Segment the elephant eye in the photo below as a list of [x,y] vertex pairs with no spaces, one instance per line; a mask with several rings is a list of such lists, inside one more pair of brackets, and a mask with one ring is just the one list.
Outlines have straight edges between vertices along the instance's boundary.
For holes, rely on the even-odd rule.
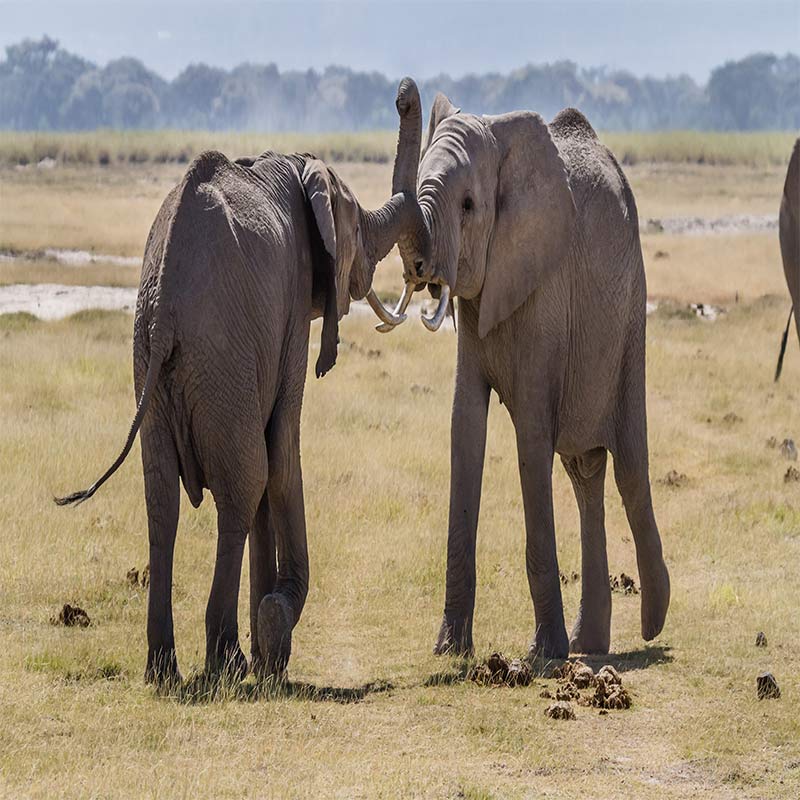
[[466,196],[463,201],[462,205],[463,211],[468,212],[473,209],[473,201],[470,196]]

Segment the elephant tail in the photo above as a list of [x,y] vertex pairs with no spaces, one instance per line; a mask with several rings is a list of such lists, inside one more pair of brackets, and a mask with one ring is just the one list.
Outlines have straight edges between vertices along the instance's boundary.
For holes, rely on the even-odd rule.
[[774,382],[778,382],[782,371],[783,363],[788,339],[788,335],[792,317],[794,310],[793,306],[791,307],[786,326],[782,336],[778,360],[775,373]]
[[60,506],[79,504],[92,497],[95,493],[117,470],[128,456],[140,428],[158,379],[162,366],[172,347],[162,347],[152,349],[144,385],[125,445],[116,459],[103,475],[88,488],[84,490],[75,492],[66,496],[54,498],[55,503]]

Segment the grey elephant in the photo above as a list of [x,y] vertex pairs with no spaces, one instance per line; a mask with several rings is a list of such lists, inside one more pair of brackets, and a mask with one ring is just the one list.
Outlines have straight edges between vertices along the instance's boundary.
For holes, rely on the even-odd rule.
[[[515,428],[526,526],[526,570],[536,616],[531,653],[563,658],[570,652],[607,653],[610,646],[611,603],[604,522],[603,489],[608,451],[613,455],[616,480],[634,538],[641,586],[641,633],[649,641],[662,630],[670,599],[670,582],[651,500],[645,402],[645,346],[646,290],[635,200],[621,168],[582,114],[574,109],[562,110],[548,126],[536,113],[518,112],[486,117],[462,113],[442,94],[436,96],[431,112],[426,147],[419,162],[421,134],[420,99],[414,81],[403,79],[396,102],[403,126],[416,132],[396,159],[393,191],[416,192],[421,215],[399,240],[406,286],[396,313],[406,308],[413,292],[426,286],[439,301],[435,314],[422,320],[431,331],[440,326],[453,297],[458,297],[457,369],[451,432],[451,474],[445,608],[435,652],[471,652],[476,583],[475,553],[490,390],[494,389],[509,412]],[[580,609],[569,640],[565,629],[556,551],[551,480],[554,453],[558,453],[571,479],[580,513],[582,565]]]
[[299,427],[312,317],[323,317],[317,377],[331,369],[336,361],[339,319],[348,311],[350,299],[366,297],[383,321],[398,322],[380,303],[370,287],[376,263],[390,251],[414,206],[398,193],[377,211],[365,211],[335,172],[313,156],[268,154],[233,162],[217,151],[200,154],[161,206],[146,244],[134,326],[134,375],[138,407],[123,451],[104,475],[88,489],[57,500],[60,505],[89,499],[124,461],[140,429],[149,535],[150,579],[147,619],[147,681],[180,681],[175,649],[171,595],[174,545],[179,513],[179,479],[194,507],[200,504],[207,487],[216,502],[218,535],[215,571],[206,613],[206,668],[209,673],[246,674],[247,663],[238,641],[237,603],[245,539],[250,536],[250,618],[253,667],[265,674],[281,673],[289,661],[292,630],[300,617],[307,594],[309,574],[300,455]]
[[[800,324],[796,318],[800,310],[800,137],[795,143],[788,167],[779,214],[779,235],[784,273],[792,300],[798,337],[800,340]],[[779,378],[786,341],[785,333],[778,368],[776,372],[776,380]]]

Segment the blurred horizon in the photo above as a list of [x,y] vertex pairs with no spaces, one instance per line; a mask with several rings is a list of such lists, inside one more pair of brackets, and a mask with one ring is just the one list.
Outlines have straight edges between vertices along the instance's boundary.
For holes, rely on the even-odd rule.
[[[243,0],[0,0],[3,22],[0,37],[1,49],[27,38],[53,37],[66,49],[101,66],[124,55],[136,58],[169,81],[193,62],[228,69],[244,62],[276,65],[280,71],[318,69],[334,65],[396,78],[409,73],[421,81],[444,74],[453,78],[496,72],[506,74],[525,65],[571,61],[583,68],[630,72],[639,77],[669,78],[687,74],[697,83],[704,84],[715,67],[760,51],[781,55],[800,52],[800,0],[572,0],[528,2],[459,2],[439,0],[424,2],[296,0],[292,3]],[[404,18],[409,20],[410,31],[397,35]]]
[[800,0],[704,0],[569,0],[520,3],[392,2],[257,2],[250,0],[62,0],[0,0],[4,24],[0,37],[0,130],[92,130],[100,127],[285,132],[353,131],[395,128],[394,96],[399,78],[409,74],[417,80],[425,107],[440,90],[466,111],[488,114],[530,108],[549,118],[567,105],[579,107],[596,127],[608,130],[792,130],[800,128],[800,41]]

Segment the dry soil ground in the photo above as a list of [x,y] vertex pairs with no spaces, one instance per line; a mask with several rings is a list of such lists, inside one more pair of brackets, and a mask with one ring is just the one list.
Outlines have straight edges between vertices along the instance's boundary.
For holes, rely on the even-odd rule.
[[[302,436],[311,568],[309,602],[296,632],[288,686],[259,694],[250,680],[212,696],[189,692],[161,698],[143,684],[146,590],[129,582],[126,573],[147,563],[145,516],[138,451],[90,504],[58,510],[50,497],[86,484],[117,454],[133,412],[129,314],[92,311],[48,323],[19,315],[0,318],[0,793],[10,797],[604,797],[796,797],[800,795],[800,619],[796,608],[800,565],[800,476],[768,439],[800,438],[800,352],[792,337],[781,384],[772,383],[778,340],[789,308],[775,231],[690,236],[651,233],[643,237],[651,296],[661,304],[648,323],[648,390],[653,492],[674,589],[666,630],[649,646],[639,639],[639,597],[615,593],[611,655],[591,663],[616,665],[633,697],[632,709],[607,713],[578,706],[574,722],[548,719],[540,692],[556,683],[538,676],[528,688],[481,686],[463,680],[470,664],[430,654],[442,609],[449,464],[449,420],[455,348],[451,324],[435,337],[411,323],[387,337],[378,336],[367,316],[344,321],[340,362],[330,376],[307,384]],[[0,249],[76,248],[123,256],[138,256],[156,208],[182,167],[150,166],[0,170]],[[480,527],[475,635],[477,654],[523,655],[534,625],[524,570],[524,533],[512,427],[502,406],[492,403]],[[784,169],[640,164],[628,169],[642,219],[777,214]],[[174,593],[179,658],[185,675],[202,667],[204,610],[215,551],[214,506],[209,497],[197,511],[184,502],[177,548]],[[0,260],[0,282],[136,285],[137,268],[102,263],[77,269],[40,258]],[[567,477],[555,466],[555,498],[560,566],[567,575],[580,570],[577,511]],[[606,506],[611,570],[636,575],[633,547],[618,495],[609,479]],[[340,169],[366,205],[378,205],[389,189],[389,166],[343,164]],[[92,625],[67,628],[49,623],[66,602],[86,609]],[[378,270],[377,285],[385,297],[396,296],[401,280],[394,255]],[[779,700],[756,700],[756,674],[772,670],[783,692]],[[728,311],[711,324],[685,310],[690,301],[720,304]],[[568,625],[577,610],[579,583],[563,587]],[[766,632],[767,648],[755,648],[756,632]]]

